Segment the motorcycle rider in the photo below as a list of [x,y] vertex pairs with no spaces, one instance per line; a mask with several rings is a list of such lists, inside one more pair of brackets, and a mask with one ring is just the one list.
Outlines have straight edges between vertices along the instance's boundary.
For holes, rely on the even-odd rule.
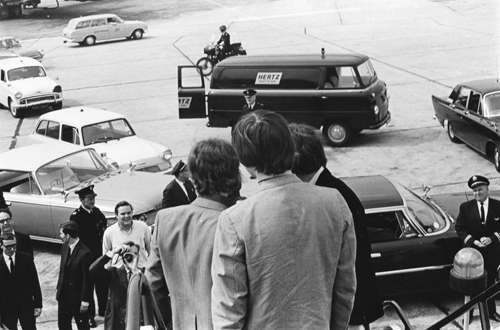
[[224,58],[224,54],[230,52],[230,45],[231,45],[230,41],[230,37],[229,33],[227,33],[226,29],[227,29],[225,25],[221,25],[220,27],[221,35],[219,40],[217,43],[218,46],[217,49],[218,50],[216,54],[219,61],[223,60]]

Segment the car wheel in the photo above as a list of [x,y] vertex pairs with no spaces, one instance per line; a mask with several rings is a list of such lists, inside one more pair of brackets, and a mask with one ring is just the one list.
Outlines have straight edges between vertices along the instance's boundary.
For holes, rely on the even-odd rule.
[[22,5],[16,5],[15,7],[14,5],[12,9],[11,7],[11,13],[13,17],[18,18],[22,17]]
[[58,110],[62,109],[63,105],[63,103],[61,102],[57,102],[53,104],[52,107],[53,110]]
[[323,126],[323,135],[327,138],[331,145],[338,147],[343,146],[351,139],[352,131],[349,125],[343,122],[333,122]]
[[136,39],[141,39],[143,36],[143,31],[139,29],[135,30],[132,34],[133,38]]
[[455,143],[459,143],[460,141],[456,136],[454,132],[454,130],[451,123],[448,120],[446,125],[447,127],[448,136],[451,142]]
[[201,71],[203,75],[203,76],[207,76],[211,74],[213,70],[213,62],[207,57],[203,57],[197,61],[196,66],[201,67]]
[[9,18],[10,16],[9,10],[8,7],[4,6],[6,7],[1,6],[3,7],[0,7],[0,19],[5,20]]
[[96,40],[94,36],[87,36],[84,40],[85,45],[89,46],[94,45]]
[[21,118],[23,110],[22,112],[22,110],[15,107],[12,101],[9,100],[9,107],[11,114],[14,118]]

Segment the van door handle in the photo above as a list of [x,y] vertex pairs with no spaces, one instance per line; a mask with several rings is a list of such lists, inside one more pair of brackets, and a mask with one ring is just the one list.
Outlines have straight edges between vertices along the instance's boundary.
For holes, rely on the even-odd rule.
[[322,96],[322,99],[328,99],[328,97],[326,96]]
[[381,257],[381,253],[371,253],[371,258],[377,258]]

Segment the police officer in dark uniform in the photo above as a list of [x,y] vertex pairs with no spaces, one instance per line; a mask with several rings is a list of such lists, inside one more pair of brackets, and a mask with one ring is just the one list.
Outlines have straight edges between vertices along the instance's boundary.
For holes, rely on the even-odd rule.
[[229,33],[227,33],[226,29],[227,29],[225,25],[221,25],[223,26],[220,26],[221,35],[219,41],[218,39],[217,45],[219,46],[220,50],[217,54],[218,60],[220,61],[224,59],[226,53],[230,52],[231,48],[230,37]]
[[264,105],[261,103],[256,101],[256,96],[257,92],[253,89],[248,89],[243,92],[245,98],[246,104],[243,106],[241,116],[243,116],[247,114],[252,111],[259,110],[264,110]]
[[[95,196],[98,196],[94,191],[94,185],[90,185],[75,191],[79,196],[82,205],[71,214],[70,220],[76,222],[80,228],[79,233],[79,238],[90,250],[93,256],[93,261],[102,256],[103,236],[104,232],[107,227],[107,220],[104,215],[95,205]],[[98,310],[100,316],[104,316],[106,308],[107,300],[108,284],[105,279],[95,279],[95,289],[98,301]],[[89,310],[90,327],[97,327],[94,319],[96,310],[95,306],[95,302],[91,299]]]
[[[463,243],[464,247],[471,247],[477,249],[483,257],[484,261],[484,267],[487,272],[487,285],[490,286],[494,284],[498,267],[500,263],[500,201],[493,199],[489,197],[489,180],[485,177],[478,175],[469,178],[468,185],[473,191],[475,199],[461,204],[455,227],[457,234]],[[500,323],[500,315],[496,311],[495,299],[492,298],[487,301],[489,318]]]

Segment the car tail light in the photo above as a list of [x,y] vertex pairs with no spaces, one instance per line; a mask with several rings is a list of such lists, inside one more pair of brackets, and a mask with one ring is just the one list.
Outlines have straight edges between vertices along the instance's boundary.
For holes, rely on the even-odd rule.
[[60,93],[62,92],[62,89],[60,85],[58,85],[54,87],[53,92]]

